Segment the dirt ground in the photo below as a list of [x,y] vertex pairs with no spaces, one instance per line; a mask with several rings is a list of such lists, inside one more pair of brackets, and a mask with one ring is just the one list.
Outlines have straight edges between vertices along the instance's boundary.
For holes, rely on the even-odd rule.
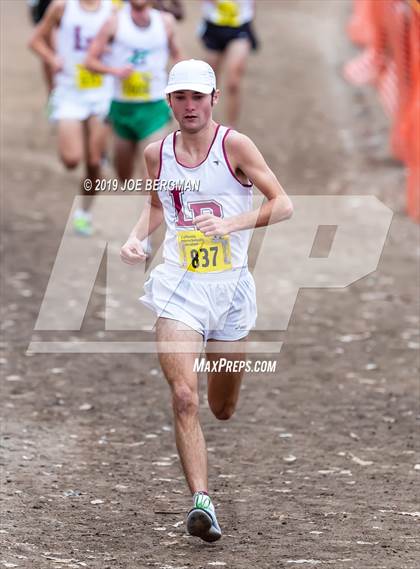
[[[99,276],[81,332],[34,332],[34,327],[81,173],[65,173],[55,154],[53,130],[44,116],[45,94],[37,61],[25,47],[30,30],[24,1],[1,1],[2,83],[1,104],[3,227],[1,399],[2,418],[0,567],[42,569],[61,567],[107,569],[174,569],[224,567],[229,569],[315,567],[338,569],[414,569],[420,565],[418,484],[420,473],[416,422],[419,418],[418,228],[404,216],[404,171],[387,156],[387,122],[370,90],[356,91],[343,83],[338,70],[353,52],[343,33],[351,4],[345,0],[259,0],[257,26],[263,49],[251,59],[245,85],[246,94],[241,129],[253,138],[290,194],[375,194],[395,213],[377,271],[343,290],[315,288],[300,290],[288,329],[276,337],[284,342],[274,374],[247,374],[238,410],[231,422],[217,422],[208,410],[203,388],[201,418],[209,449],[210,487],[225,536],[218,544],[206,545],[186,535],[184,522],[190,501],[174,445],[169,394],[154,354],[28,354],[30,340],[103,337],[103,270]],[[194,36],[199,3],[188,1],[188,19],[182,26],[183,43],[192,55],[201,54]],[[121,333],[106,331],[107,339],[120,340]],[[267,309],[276,302],[271,297],[265,299]],[[254,338],[268,338],[267,333],[255,332]]]

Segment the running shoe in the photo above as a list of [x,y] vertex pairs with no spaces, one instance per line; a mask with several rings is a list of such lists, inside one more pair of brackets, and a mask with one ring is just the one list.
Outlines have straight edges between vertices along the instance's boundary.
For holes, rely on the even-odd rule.
[[79,235],[86,236],[91,236],[93,232],[92,222],[91,220],[91,216],[85,212],[81,211],[76,211],[73,217],[73,228],[75,232]]
[[190,535],[198,537],[207,542],[214,542],[220,539],[222,534],[220,527],[217,520],[214,507],[210,498],[208,495],[202,492],[196,492],[193,497],[193,507],[189,512],[187,518],[187,530]]

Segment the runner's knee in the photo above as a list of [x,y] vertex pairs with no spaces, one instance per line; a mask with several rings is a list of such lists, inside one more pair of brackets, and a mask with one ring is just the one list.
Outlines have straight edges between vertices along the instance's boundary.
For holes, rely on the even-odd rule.
[[115,159],[114,162],[114,167],[118,177],[118,178],[122,184],[131,178],[132,178],[132,167],[125,164],[121,164],[119,160]]
[[191,416],[197,414],[199,405],[198,394],[194,392],[191,388],[186,385],[182,385],[174,388],[173,391],[173,398],[172,396],[173,407],[175,414],[180,417]]
[[209,404],[210,408],[216,418],[221,421],[225,420],[229,420],[233,415],[235,411],[235,404],[231,403],[224,403],[223,405],[219,406],[212,405],[210,401]]
[[241,76],[237,74],[234,74],[228,78],[226,83],[227,91],[231,94],[236,94],[239,92],[241,80]]
[[100,167],[101,167],[102,157],[98,155],[99,156],[93,156],[89,157],[87,165],[87,168],[95,172],[95,176]]
[[79,164],[81,160],[81,156],[75,153],[70,153],[62,152],[60,156],[63,163],[66,168],[70,170],[76,168]]

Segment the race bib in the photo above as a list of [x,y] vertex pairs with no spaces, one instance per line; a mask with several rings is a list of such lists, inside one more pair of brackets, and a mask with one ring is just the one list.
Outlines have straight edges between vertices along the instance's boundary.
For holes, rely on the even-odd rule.
[[189,271],[199,273],[218,272],[228,270],[232,268],[231,255],[230,240],[229,236],[215,237],[208,237],[198,230],[190,231],[179,231],[177,235],[180,254],[180,262],[183,267]]
[[103,77],[101,74],[89,71],[87,68],[80,64],[77,64],[76,69],[76,82],[77,88],[82,90],[89,89],[95,89],[99,88],[103,86]]
[[124,97],[129,99],[146,101],[150,99],[150,90],[152,77],[152,73],[146,72],[135,71],[126,78],[122,80],[122,92]]
[[221,26],[239,27],[239,6],[235,1],[231,0],[219,0],[217,3],[217,24]]

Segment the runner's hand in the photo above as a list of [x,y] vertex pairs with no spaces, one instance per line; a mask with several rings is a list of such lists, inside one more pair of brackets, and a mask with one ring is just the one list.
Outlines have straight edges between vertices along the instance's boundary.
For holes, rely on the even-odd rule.
[[122,247],[120,251],[120,256],[122,261],[130,265],[134,265],[141,262],[145,261],[147,259],[147,255],[144,250],[144,249],[140,240],[134,237],[130,237],[127,241]]
[[57,55],[55,55],[49,63],[49,65],[51,69],[53,74],[55,74],[63,70],[63,60]]
[[124,66],[116,68],[113,73],[116,77],[120,79],[124,79],[130,76],[134,69],[135,68],[131,65],[124,65]]
[[197,228],[206,236],[222,236],[230,233],[229,223],[228,219],[224,219],[210,214],[204,214],[199,216],[195,217],[194,222]]

